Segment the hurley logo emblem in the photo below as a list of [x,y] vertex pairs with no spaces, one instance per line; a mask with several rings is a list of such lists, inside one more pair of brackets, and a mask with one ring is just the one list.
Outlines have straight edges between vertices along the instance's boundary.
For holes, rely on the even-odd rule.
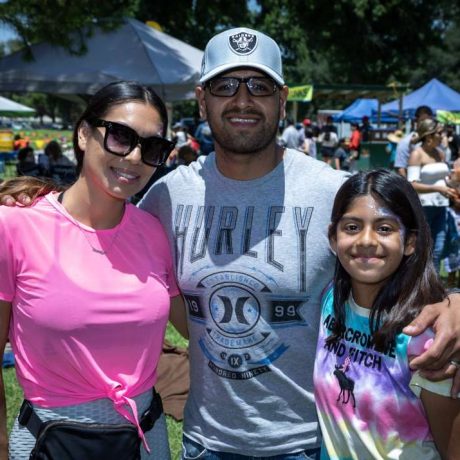
[[246,55],[251,53],[255,49],[257,42],[257,37],[253,34],[248,33],[244,32],[240,32],[240,33],[233,35],[229,37],[229,42],[230,46],[235,53],[242,55]]

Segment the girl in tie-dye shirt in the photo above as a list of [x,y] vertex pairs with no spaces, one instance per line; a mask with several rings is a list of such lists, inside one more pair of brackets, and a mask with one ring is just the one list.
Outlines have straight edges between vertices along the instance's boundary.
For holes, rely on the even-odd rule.
[[449,398],[450,380],[434,383],[425,381],[420,375],[411,373],[408,357],[421,354],[431,342],[431,333],[412,338],[402,333],[402,328],[418,314],[422,306],[445,299],[446,293],[433,268],[429,240],[429,232],[418,196],[405,179],[385,169],[353,175],[340,189],[335,200],[329,234],[332,249],[338,254],[334,284],[325,294],[314,375],[316,403],[323,436],[322,459],[346,460],[353,459],[406,459],[423,460],[460,458],[460,401]]

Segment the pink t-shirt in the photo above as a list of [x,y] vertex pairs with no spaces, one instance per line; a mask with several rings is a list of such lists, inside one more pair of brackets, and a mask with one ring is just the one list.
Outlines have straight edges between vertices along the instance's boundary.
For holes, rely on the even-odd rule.
[[[13,303],[9,336],[15,353],[17,376],[26,398],[41,407],[57,407],[87,402],[101,398],[112,398],[116,409],[131,421],[137,422],[137,410],[131,398],[151,388],[156,383],[156,371],[169,314],[170,298],[179,294],[174,277],[169,245],[158,219],[128,203],[121,223],[113,229],[97,231],[75,221],[56,200],[55,195],[49,194],[29,208],[0,207],[0,299]],[[107,249],[106,255],[95,252],[91,247]],[[134,419],[127,409],[127,405],[132,408]]]

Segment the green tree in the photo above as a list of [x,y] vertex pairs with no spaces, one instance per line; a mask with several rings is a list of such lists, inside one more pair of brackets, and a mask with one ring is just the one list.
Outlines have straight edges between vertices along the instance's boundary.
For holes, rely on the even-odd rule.
[[247,0],[235,0],[231,1],[225,0],[192,0],[160,1],[152,2],[148,0],[141,0],[136,17],[142,21],[153,20],[159,23],[165,32],[174,36],[198,48],[203,49],[210,37],[219,31],[231,27],[251,24],[251,17]]
[[31,58],[30,45],[37,42],[46,41],[63,47],[75,54],[83,54],[86,50],[86,38],[91,35],[95,26],[99,26],[106,30],[111,30],[117,27],[124,16],[132,16],[138,9],[138,0],[113,0],[101,2],[90,0],[81,0],[77,2],[62,0],[10,0],[0,4],[0,22],[7,24],[16,32],[22,41],[24,48]]
[[460,92],[460,74],[458,70],[460,67],[460,21],[457,17],[457,20],[452,22],[446,31],[442,46],[438,47],[432,47],[428,50],[427,55],[426,63],[424,68],[420,69],[414,75],[414,80],[418,83],[423,84],[427,78],[431,78],[436,77],[453,88]]
[[[445,1],[434,2],[426,0],[389,0],[385,2],[377,0],[338,0],[333,3],[316,0],[303,1],[293,0],[287,3],[276,0],[259,1],[261,12],[255,24],[261,24],[268,29],[276,28],[275,20],[282,17],[282,29],[277,36],[286,51],[286,57],[295,59],[316,82],[327,83],[384,84],[393,80],[410,81],[414,70],[425,65],[426,51],[431,48],[435,49],[444,48],[447,30],[452,27],[452,12],[459,7]],[[294,81],[298,78],[295,70],[288,67],[289,75]]]
[[75,53],[85,52],[85,41],[96,24],[108,29],[116,27],[124,16],[133,16],[142,21],[153,20],[159,23],[164,31],[202,50],[211,36],[224,29],[236,26],[249,26],[270,34],[279,44],[283,53],[286,81],[292,85],[311,83],[359,84],[388,84],[392,82],[408,83],[415,87],[435,76],[454,87],[460,89],[458,70],[460,62],[460,4],[446,0],[344,0],[328,3],[321,0],[235,0],[231,2],[220,0],[155,0],[111,0],[103,2],[84,0],[73,2],[62,0],[11,0],[0,4],[0,20],[12,26],[19,34],[24,44],[45,40],[65,47]]

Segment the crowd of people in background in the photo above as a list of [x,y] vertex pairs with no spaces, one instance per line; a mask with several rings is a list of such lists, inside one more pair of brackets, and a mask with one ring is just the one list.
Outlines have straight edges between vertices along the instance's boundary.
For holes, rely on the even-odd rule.
[[[460,139],[453,125],[442,125],[436,122],[431,108],[421,105],[415,112],[410,131],[406,135],[400,127],[388,133],[385,151],[388,156],[387,168],[396,171],[410,181],[420,196],[430,227],[434,241],[433,247],[435,267],[440,271],[442,260],[444,268],[449,274],[449,285],[460,284],[460,278],[457,283],[454,276],[460,266],[459,245],[455,242],[460,239],[460,179],[452,180],[452,174],[459,176],[458,165],[455,173],[453,166],[459,157]],[[305,118],[299,124],[289,117],[281,121],[277,139],[278,144],[284,147],[298,150],[313,158],[318,158],[335,169],[356,173],[363,143],[371,141],[373,128],[368,116],[362,117],[361,123],[355,122],[350,123],[350,134],[346,137],[340,137],[333,116],[327,116],[323,124],[314,123],[310,118]],[[16,175],[49,178],[61,185],[71,185],[76,179],[75,163],[65,155],[59,141],[51,140],[38,155],[25,139],[16,134],[14,144],[17,155]],[[175,148],[162,168],[158,168],[145,187],[131,198],[134,203],[138,202],[153,183],[181,165],[188,165],[202,155],[207,155],[214,150],[214,140],[207,120],[199,120],[192,126],[180,121],[172,125],[170,137],[175,144]]]
[[285,119],[284,127],[280,130],[280,134],[278,140],[279,144],[287,148],[293,148],[301,151],[314,158],[318,158],[330,165],[336,169],[355,172],[357,171],[357,162],[360,158],[362,142],[369,142],[372,129],[373,129],[368,117],[364,116],[361,124],[354,122],[350,123],[351,131],[349,137],[344,138],[340,137],[332,116],[327,116],[325,123],[321,125],[312,123],[311,119],[306,118],[300,123],[295,124],[293,120],[289,118]]
[[17,176],[27,176],[51,179],[58,184],[65,186],[72,184],[76,179],[76,164],[68,156],[64,154],[61,144],[56,140],[49,141],[41,153],[36,153],[34,149],[27,140],[22,138],[20,135],[16,135],[14,145],[15,152],[17,156],[16,172]]

